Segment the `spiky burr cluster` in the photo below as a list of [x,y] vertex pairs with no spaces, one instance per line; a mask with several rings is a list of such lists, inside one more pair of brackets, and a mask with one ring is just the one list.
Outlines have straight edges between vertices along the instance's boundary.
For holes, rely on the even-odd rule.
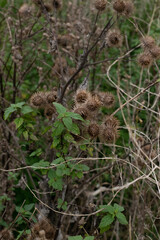
[[95,0],[95,7],[98,11],[102,11],[105,10],[107,2],[106,0]]
[[50,220],[44,219],[34,225],[31,230],[31,233],[27,239],[28,240],[36,240],[34,239],[41,240],[54,240],[55,234],[56,231],[54,226],[48,221]]
[[53,91],[42,92],[38,92],[33,94],[30,99],[30,103],[32,107],[38,108],[42,108],[44,109],[44,113],[45,115],[48,119],[52,119],[53,115],[57,114],[56,113],[56,110],[52,103],[56,101],[57,97],[57,93],[56,89],[51,90]]
[[160,59],[160,47],[156,45],[155,39],[153,37],[149,36],[146,36],[141,39],[142,46],[144,51],[138,56],[138,61],[139,65],[143,68],[149,68],[152,64],[155,61],[153,60],[157,60]]
[[92,94],[86,90],[82,89],[80,89],[76,92],[75,97],[75,103],[74,112],[80,114],[83,119],[86,120],[90,120],[89,126],[87,127],[82,125],[79,125],[82,134],[78,140],[77,139],[77,138],[74,140],[79,141],[88,136],[89,135],[91,139],[95,139],[95,138],[99,137],[101,141],[110,143],[115,141],[118,137],[118,133],[119,121],[115,118],[107,115],[105,119],[100,125],[98,119],[99,111],[100,107],[105,106],[106,108],[110,108],[114,106],[115,100],[114,96],[111,93],[107,92],[100,92]]
[[113,8],[118,14],[122,14],[127,17],[131,16],[134,10],[134,6],[132,1],[120,0],[115,0],[113,3]]
[[106,44],[110,47],[117,47],[117,48],[122,46],[123,38],[119,30],[117,29],[113,29],[115,30],[111,30],[107,33],[106,37],[105,41],[106,39]]
[[[100,124],[101,120],[99,120],[99,113],[100,107],[105,107],[109,109],[113,107],[115,102],[115,99],[113,94],[109,92],[102,92],[92,93],[84,89],[79,88],[74,97],[75,106],[74,107],[73,112],[78,114],[85,120],[89,120],[89,125],[83,124],[80,120],[75,120],[79,127],[80,131],[80,136],[73,135],[75,141],[80,141],[85,138],[89,138],[94,139],[98,137],[103,141],[108,142],[113,142],[117,139],[118,135],[118,131],[119,123],[116,118],[110,116],[106,117],[104,121]],[[54,119],[57,115],[56,108],[52,103],[56,101],[57,97],[57,91],[55,90],[45,92],[39,92],[35,93],[31,96],[30,101],[31,106],[44,109],[44,114],[49,120]]]

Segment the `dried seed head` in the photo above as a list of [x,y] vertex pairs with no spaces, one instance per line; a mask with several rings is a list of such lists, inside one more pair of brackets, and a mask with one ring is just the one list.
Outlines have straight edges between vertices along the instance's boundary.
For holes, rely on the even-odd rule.
[[104,142],[111,143],[115,142],[118,137],[118,130],[116,128],[112,128],[106,127],[103,123],[100,127],[100,140]]
[[76,142],[79,142],[83,140],[83,137],[79,135],[71,134]]
[[36,5],[40,5],[41,4],[41,0],[32,0],[34,4],[35,3]]
[[142,147],[142,148],[144,152],[147,152],[151,150],[151,144],[148,144]]
[[53,0],[53,7],[58,10],[59,9],[62,7],[62,1],[60,0]]
[[138,61],[139,65],[143,68],[148,68],[152,65],[153,59],[151,55],[151,54],[144,52],[145,53],[141,53],[138,57]]
[[45,108],[44,113],[45,115],[49,120],[53,118],[52,117],[55,113],[56,115],[56,108],[52,105],[47,105]]
[[112,116],[108,115],[107,115],[104,120],[104,122],[103,122],[106,127],[109,128],[113,128],[118,129],[119,127],[119,120],[116,118]]
[[45,93],[41,92],[37,92],[39,93],[35,93],[31,96],[30,100],[30,104],[34,107],[43,107],[41,106],[45,105],[46,101],[46,98]]
[[112,108],[114,106],[115,102],[115,98],[113,94],[108,92],[104,93],[106,92],[101,92],[100,94],[99,92],[99,97],[103,105],[107,108]]
[[47,12],[51,12],[52,10],[52,6],[49,4],[44,4],[44,6]]
[[87,100],[86,105],[86,109],[87,107],[88,111],[93,112],[97,111],[100,107],[101,105],[101,101],[100,101],[98,96],[96,95],[91,97]]
[[69,35],[58,35],[57,41],[59,45],[63,46],[61,47],[66,47],[72,44],[73,40],[73,37]]
[[126,17],[130,17],[133,13],[134,9],[134,4],[130,1],[126,1],[125,3],[125,7],[124,14]]
[[53,67],[52,71],[53,75],[58,76],[58,77],[62,75],[60,74],[66,74],[67,70],[67,62],[65,58],[61,57],[62,58],[56,58],[54,67]]
[[143,38],[142,37],[141,41],[143,45],[144,48],[149,48],[149,49],[155,46],[155,41],[151,36],[147,36]]
[[14,239],[13,235],[11,231],[7,229],[5,229],[1,231],[0,234],[0,239],[7,240],[14,240]]
[[29,16],[32,10],[32,7],[30,6],[26,3],[25,3],[22,5],[21,6],[19,9],[19,13],[21,17],[25,17]]
[[149,49],[149,51],[152,57],[157,60],[160,59],[160,47],[156,46],[152,47],[154,48]]
[[113,9],[119,13],[120,13],[124,12],[125,8],[125,2],[121,0],[116,0],[113,4]]
[[88,110],[84,107],[79,107],[75,109],[74,112],[78,114],[85,120],[88,118],[89,114]]
[[50,224],[51,223],[47,220],[43,220],[45,219],[42,220],[34,225],[31,231],[31,235],[29,236],[30,238],[28,239],[46,238],[44,239],[50,240],[54,239],[55,233],[56,232],[54,226]]
[[110,47],[120,47],[122,46],[123,38],[119,30],[110,30],[107,35],[106,38],[106,44]]
[[99,125],[96,123],[91,123],[88,128],[88,134],[92,137],[94,138],[98,136],[99,134]]
[[105,10],[107,2],[106,0],[95,0],[95,7],[98,11],[102,11]]
[[57,97],[57,92],[55,91],[50,91],[45,93],[46,95],[46,99],[48,103],[51,103],[56,101]]
[[86,102],[89,96],[89,93],[85,90],[80,90],[82,89],[78,90],[75,96],[75,103],[82,104]]

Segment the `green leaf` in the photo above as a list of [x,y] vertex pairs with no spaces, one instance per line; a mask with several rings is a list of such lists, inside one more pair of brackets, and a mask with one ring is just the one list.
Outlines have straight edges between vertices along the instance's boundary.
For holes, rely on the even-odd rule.
[[105,213],[106,212],[107,212],[111,214],[114,214],[115,210],[113,206],[109,205],[100,205],[100,209],[104,209],[101,211]]
[[38,141],[38,139],[35,135],[31,134],[30,133],[30,138],[34,141]]
[[118,211],[119,212],[123,212],[124,210],[125,209],[121,206],[115,203],[114,205],[114,209]]
[[26,103],[24,102],[19,102],[21,103],[14,104],[16,108],[22,108],[22,106]]
[[80,131],[78,126],[74,123],[72,125],[72,129],[70,130],[73,134],[78,135],[80,134]]
[[17,129],[23,124],[24,120],[23,118],[16,118],[14,121],[14,122],[16,125],[16,129]]
[[12,113],[17,110],[16,109],[16,108],[12,106],[11,106],[5,110],[4,115],[4,120],[7,120],[8,118],[11,114]]
[[75,142],[73,136],[70,134],[68,133],[64,135],[64,139],[68,142]]
[[68,237],[68,240],[83,240],[83,239],[81,235],[76,235],[78,236],[72,236]]
[[33,203],[31,204],[26,204],[24,207],[25,210],[27,211],[31,211],[31,210],[34,206],[36,204]]
[[60,138],[58,137],[54,137],[51,147],[52,148],[56,148],[57,146],[60,142]]
[[119,211],[116,215],[116,216],[118,220],[121,224],[126,225],[128,224],[128,222],[124,214],[120,212]]
[[7,4],[7,0],[1,0],[0,3],[0,7],[2,8]]
[[114,220],[114,217],[110,214],[108,214],[102,218],[100,223],[99,228],[104,228],[111,224]]
[[27,139],[28,141],[28,131],[24,131],[23,134],[23,135],[26,141]]
[[38,162],[33,164],[31,167],[35,169],[41,168],[45,168],[49,166],[49,162],[47,161],[42,160]]
[[64,158],[60,157],[52,161],[51,165],[56,165],[62,162],[64,162]]
[[77,172],[76,175],[80,180],[83,176],[83,172]]
[[79,120],[84,121],[84,120],[79,114],[71,112],[66,112],[66,114],[65,115],[72,118],[76,120]]
[[63,184],[62,178],[57,176],[56,173],[56,171],[52,169],[50,169],[48,173],[48,178],[50,179],[48,183],[50,183],[48,184],[58,190],[62,190]]
[[23,114],[27,114],[34,111],[33,110],[30,106],[23,106],[21,110],[22,115]]
[[105,227],[100,229],[100,233],[102,234],[110,229],[110,225],[109,225]]
[[29,156],[31,157],[36,156],[40,156],[42,153],[42,149],[40,148],[39,147],[36,151],[32,152]]
[[64,113],[66,112],[66,108],[60,104],[55,102],[53,103],[56,108],[56,109],[59,114]]
[[80,148],[82,151],[86,151],[86,145],[81,145]]
[[61,208],[65,211],[67,208],[67,202],[65,200],[65,203],[62,199],[58,198],[58,204],[57,208],[60,209]]
[[94,236],[88,236],[83,239],[85,240],[94,240]]
[[64,127],[63,123],[59,121],[59,123],[58,121],[56,125],[58,126],[53,130],[53,136],[57,136],[61,135],[64,129]]
[[63,122],[67,129],[70,131],[72,130],[72,119],[69,117],[64,117],[63,120]]

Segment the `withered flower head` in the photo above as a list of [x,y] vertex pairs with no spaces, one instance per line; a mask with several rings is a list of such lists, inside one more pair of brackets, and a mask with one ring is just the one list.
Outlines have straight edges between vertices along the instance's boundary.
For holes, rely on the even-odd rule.
[[99,125],[96,123],[91,123],[88,127],[88,134],[92,137],[94,138],[98,136],[99,134]]
[[61,57],[62,58],[56,58],[54,68],[53,66],[52,71],[53,75],[58,76],[60,76],[62,74],[66,74],[67,70],[67,62],[65,58]]
[[86,102],[89,96],[89,93],[85,90],[80,89],[76,92],[75,99],[75,103],[82,104]]
[[101,101],[103,105],[107,108],[112,108],[114,106],[115,102],[115,98],[113,94],[108,92],[100,92],[99,95]]
[[55,91],[50,91],[45,93],[46,95],[46,99],[48,103],[51,103],[56,101],[57,97],[57,92]]
[[34,225],[31,230],[31,235],[29,236],[29,240],[32,240],[36,238],[37,239],[42,238],[46,238],[44,239],[50,240],[54,239],[56,230],[55,231],[55,227],[52,225],[51,224],[48,220],[44,219]]
[[60,0],[52,0],[53,2],[53,7],[58,10],[59,9],[62,7],[62,1]]
[[138,61],[139,65],[143,68],[149,68],[152,64],[153,60],[153,56],[152,58],[151,54],[144,52],[145,53],[141,53],[138,57]]
[[126,1],[125,3],[125,7],[124,14],[126,17],[130,17],[133,13],[134,9],[134,5],[132,1]]
[[19,13],[21,17],[24,17],[29,16],[30,13],[32,9],[33,8],[26,3],[25,3],[22,5],[21,6],[19,9]]
[[108,143],[112,143],[116,141],[114,140],[116,140],[118,136],[118,132],[117,129],[107,128],[102,127],[101,133],[100,136],[101,140]]
[[68,34],[64,35],[58,35],[57,41],[59,45],[63,46],[61,47],[66,47],[72,44],[73,40],[73,37]]
[[55,109],[54,105],[46,105],[44,112],[45,116],[49,119],[52,119],[53,114],[56,114],[56,107]]
[[74,112],[78,114],[85,120],[88,118],[89,114],[88,110],[84,107],[77,107],[79,108],[75,108],[74,111]]
[[113,4],[113,9],[119,13],[120,13],[124,12],[125,8],[125,2],[122,0],[116,0]]
[[155,39],[154,39],[150,36],[145,36],[145,37],[141,39],[141,41],[143,45],[144,48],[149,48],[149,49],[155,46]]
[[88,111],[93,112],[97,111],[100,107],[101,105],[101,101],[100,101],[98,96],[96,95],[91,97],[87,100],[86,105],[86,109],[87,107]]
[[150,53],[152,57],[156,60],[160,59],[160,47],[156,46],[155,46],[149,50]]
[[107,2],[106,0],[95,0],[95,7],[98,11],[102,11],[105,10]]
[[31,96],[30,101],[31,106],[36,107],[42,107],[46,102],[46,98],[45,93],[41,92],[36,92],[38,93],[35,93]]
[[123,38],[119,30],[115,29],[114,30],[110,30],[107,35],[106,38],[106,44],[110,47],[120,47],[122,46]]
[[49,4],[45,3],[44,6],[47,12],[51,12],[52,10],[52,6]]
[[116,118],[112,116],[108,115],[106,116],[105,117],[104,122],[103,122],[106,127],[110,128],[114,128],[118,129],[119,127],[119,120]]

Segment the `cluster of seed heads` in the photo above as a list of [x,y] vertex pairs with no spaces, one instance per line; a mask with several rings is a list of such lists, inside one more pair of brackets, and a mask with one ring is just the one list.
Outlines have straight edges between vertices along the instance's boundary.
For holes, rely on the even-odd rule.
[[80,114],[81,116],[84,120],[88,120],[90,121],[89,125],[86,131],[86,126],[80,125],[81,135],[78,139],[79,140],[83,139],[87,134],[93,139],[99,137],[100,140],[104,142],[112,143],[113,142],[117,139],[118,135],[119,121],[114,117],[107,115],[103,121],[99,124],[98,116],[100,107],[104,106],[109,109],[110,108],[114,106],[115,100],[114,96],[111,93],[107,92],[98,92],[93,94],[83,89],[79,89],[76,93],[75,98],[75,106],[73,111],[76,113]]
[[[134,6],[132,2],[133,1],[127,0],[116,0],[114,1],[113,2],[113,8],[118,14],[122,14],[127,17],[131,16],[133,12],[134,8]],[[102,11],[105,10],[107,4],[107,0],[95,0],[95,7],[98,11]]]
[[56,89],[51,90],[53,91],[43,92],[38,92],[33,94],[30,99],[30,103],[32,107],[41,108],[45,109],[44,110],[44,112],[45,116],[49,119],[52,119],[53,115],[56,115],[56,110],[53,104],[52,103],[56,101],[57,97],[57,93]]
[[143,47],[143,51],[138,57],[138,61],[139,65],[143,68],[149,68],[152,64],[154,60],[156,60],[160,59],[160,47],[156,45],[155,40],[155,39],[150,36],[146,36],[141,39],[142,47]]
[[54,240],[56,230],[55,229],[53,225],[52,226],[48,219],[43,219],[41,220],[33,226],[31,230],[31,234],[28,236],[27,240]]
[[133,2],[132,1],[122,0],[115,0],[113,3],[113,8],[118,14],[122,14],[126,16],[127,17],[131,16],[133,12],[134,8]]

